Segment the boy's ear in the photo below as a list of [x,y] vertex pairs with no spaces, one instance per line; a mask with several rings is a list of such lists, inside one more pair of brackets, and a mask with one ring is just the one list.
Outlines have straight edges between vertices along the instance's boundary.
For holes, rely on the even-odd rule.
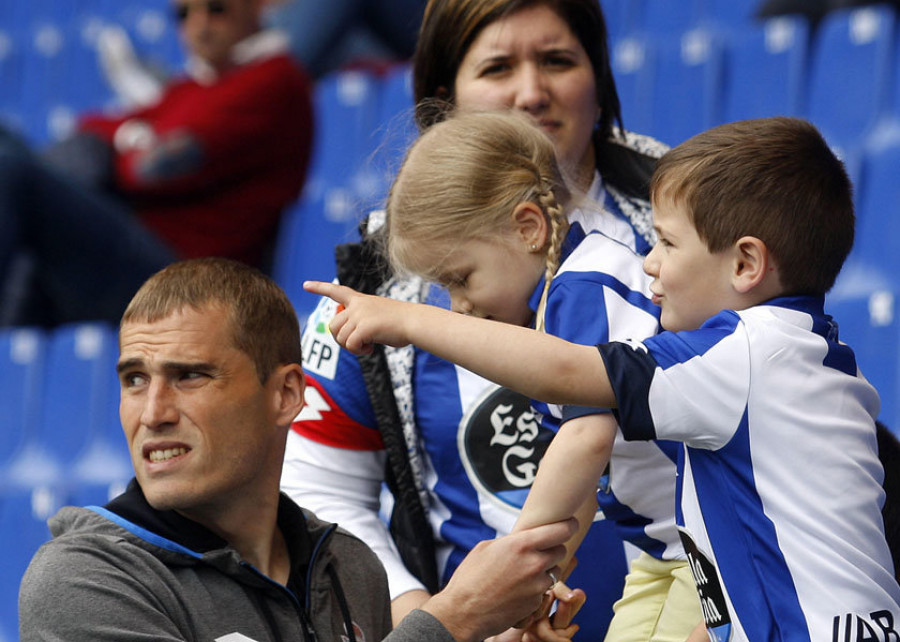
[[549,234],[549,224],[543,211],[537,204],[528,201],[518,204],[512,214],[512,221],[514,229],[518,238],[529,250],[534,251],[538,248],[543,248],[547,241]]
[[732,280],[735,290],[741,294],[745,294],[756,288],[775,272],[777,276],[773,260],[764,242],[755,237],[746,236],[737,240],[733,247],[733,263]]

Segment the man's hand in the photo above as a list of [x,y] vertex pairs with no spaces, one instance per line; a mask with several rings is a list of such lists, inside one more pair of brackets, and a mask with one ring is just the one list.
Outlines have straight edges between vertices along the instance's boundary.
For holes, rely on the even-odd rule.
[[440,620],[452,635],[459,641],[478,641],[503,631],[537,611],[541,606],[544,595],[550,589],[552,582],[547,571],[560,572],[557,565],[566,554],[564,543],[576,532],[577,520],[571,519],[521,531],[504,537],[479,543],[462,562],[443,591],[430,599],[422,608]]

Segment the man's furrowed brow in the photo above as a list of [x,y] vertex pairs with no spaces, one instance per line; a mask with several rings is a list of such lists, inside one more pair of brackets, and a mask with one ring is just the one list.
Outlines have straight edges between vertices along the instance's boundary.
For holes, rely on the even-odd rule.
[[[162,370],[169,372],[191,372],[212,373],[221,369],[215,364],[203,361],[166,361],[161,364]],[[120,361],[117,365],[117,370],[119,373],[134,369],[141,369],[146,367],[144,360],[140,358],[132,358]]]
[[140,367],[143,365],[143,360],[136,358],[122,360],[117,363],[116,369],[119,374],[125,371]]

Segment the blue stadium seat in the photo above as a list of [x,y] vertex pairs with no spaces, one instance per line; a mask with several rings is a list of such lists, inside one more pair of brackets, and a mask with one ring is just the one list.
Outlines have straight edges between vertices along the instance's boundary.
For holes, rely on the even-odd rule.
[[25,117],[22,104],[23,43],[24,37],[20,16],[22,3],[13,3],[9,2],[0,4],[0,77],[3,81],[0,85],[0,125],[22,132],[25,128]]
[[394,177],[399,170],[408,147],[415,139],[418,133],[415,123],[411,64],[402,64],[391,69],[381,81],[377,115],[376,144],[372,165],[374,173],[382,182],[379,192],[379,198],[386,198],[388,189]]
[[638,28],[641,14],[641,0],[600,0],[607,27],[609,42],[628,36],[634,35]]
[[652,123],[652,99],[655,81],[654,63],[655,59],[655,50],[647,37],[630,36],[611,42],[611,65],[621,105],[624,125],[627,129],[644,134],[650,134]]
[[802,113],[802,102],[805,92],[806,71],[809,41],[809,22],[800,16],[785,16],[770,19],[763,23],[746,28],[733,38],[727,51],[725,76],[723,121],[727,122],[746,119],[779,115],[797,116]]
[[652,106],[651,125],[648,133],[671,145],[677,145],[692,136],[721,122],[723,58],[723,44],[717,33],[707,29],[696,29],[684,33],[678,41],[665,44],[660,47],[654,65],[655,82],[651,102]]
[[341,71],[320,79],[316,87],[315,100],[317,132],[309,176],[301,198],[283,215],[273,260],[273,277],[284,288],[302,320],[311,312],[317,298],[304,292],[301,286],[303,280],[312,278],[330,280],[335,276],[334,251],[335,244],[358,240],[357,224],[367,212],[383,202],[387,169],[376,162],[378,147],[384,131],[380,124],[380,82],[374,74],[361,71]]
[[890,289],[873,289],[868,295],[861,292],[851,296],[846,290],[828,297],[826,301],[826,311],[833,316],[838,323],[841,340],[851,346],[855,352],[860,370],[878,391],[881,398],[881,411],[879,418],[888,426],[897,426],[900,419],[900,321],[898,305],[900,301],[900,290]]
[[878,269],[888,283],[900,272],[900,257],[896,251],[896,236],[900,231],[900,183],[897,179],[897,172],[900,167],[900,136],[878,145],[871,145],[866,148],[862,164],[862,174],[858,182],[857,205],[857,226],[855,244],[851,257],[852,262],[862,262]]
[[42,544],[51,538],[46,522],[64,503],[63,495],[52,487],[40,485],[32,488],[9,488],[0,490],[0,546],[4,552],[0,562],[0,640],[12,642],[18,639],[18,618],[17,603],[19,583],[33,555]]
[[302,290],[302,281],[308,279],[331,281],[335,275],[334,247],[341,243],[354,242],[359,239],[358,228],[360,216],[367,212],[347,187],[326,187],[315,193],[311,190],[305,191],[298,202],[283,215],[275,253],[273,278],[285,291],[292,303],[302,324],[315,307],[318,297]]
[[700,25],[702,0],[683,0],[679,1],[667,0],[642,0],[637,30],[642,34],[666,40],[678,40],[682,34],[695,28]]
[[70,28],[73,20],[74,4],[58,2],[54,0],[35,0],[28,3],[21,3],[19,23],[22,28],[23,56],[22,82],[23,112],[27,117],[25,133],[35,143],[42,144],[56,139],[70,131],[74,123],[75,112],[60,98],[59,89],[67,84],[71,72],[68,62],[73,44],[73,34]]
[[728,33],[736,33],[755,25],[754,13],[759,4],[759,0],[700,0],[700,6],[701,22],[704,26]]
[[61,488],[64,493],[77,488],[83,477],[91,482],[96,476],[108,476],[123,469],[114,458],[107,461],[101,469],[85,473],[79,466],[80,459],[91,453],[94,444],[104,441],[102,428],[109,419],[110,370],[113,366],[117,348],[116,334],[110,326],[98,323],[78,323],[59,327],[49,334],[45,353],[40,405],[33,429],[29,431],[14,459],[5,469],[3,480],[6,486],[15,487],[51,486]]
[[102,333],[104,345],[97,358],[93,374],[90,432],[88,443],[71,465],[68,501],[75,505],[101,505],[121,493],[133,475],[133,469],[127,444],[119,417],[119,406],[120,388],[116,366],[118,355],[117,331],[113,328],[93,325]]
[[[47,337],[41,330],[27,328],[0,329],[0,422],[0,471],[4,471],[23,446],[27,435],[34,431],[36,415],[41,403],[41,386]],[[3,486],[3,476],[0,472],[0,486]]]
[[854,248],[833,290],[829,293],[827,307],[839,322],[842,339],[855,349],[861,370],[882,394],[882,419],[891,427],[900,425],[900,324],[897,305],[900,294],[896,277],[900,268],[900,257],[897,253],[894,240],[900,229],[900,182],[896,181],[897,169],[900,165],[900,136],[885,144],[867,147],[863,159],[857,199],[857,230]]
[[819,25],[812,44],[808,97],[807,116],[822,132],[831,145],[850,162],[855,162],[852,157],[886,106],[894,52],[894,29],[896,20],[894,12],[889,6],[871,6],[862,8],[840,10],[829,13]]
[[371,197],[378,186],[370,183],[370,166],[371,156],[378,143],[379,92],[380,86],[379,80],[372,72],[352,70],[336,72],[320,79],[316,85],[314,98],[316,122],[316,134],[315,147],[310,169],[310,180],[314,187],[320,183],[351,188],[361,197]]

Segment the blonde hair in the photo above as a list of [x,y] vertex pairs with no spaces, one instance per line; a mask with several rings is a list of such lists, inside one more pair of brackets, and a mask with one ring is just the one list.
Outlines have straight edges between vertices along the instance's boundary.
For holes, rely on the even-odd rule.
[[441,257],[436,255],[427,267],[417,260],[423,247],[444,246],[450,252],[460,240],[491,240],[512,230],[513,210],[525,201],[536,204],[546,217],[551,231],[546,260],[544,295],[538,313],[538,327],[542,327],[543,310],[550,282],[558,269],[568,225],[564,209],[572,198],[557,161],[553,144],[547,136],[520,113],[506,112],[460,112],[428,129],[412,146],[393,184],[388,198],[386,236],[388,258],[396,270],[414,273],[433,281],[441,268]]

